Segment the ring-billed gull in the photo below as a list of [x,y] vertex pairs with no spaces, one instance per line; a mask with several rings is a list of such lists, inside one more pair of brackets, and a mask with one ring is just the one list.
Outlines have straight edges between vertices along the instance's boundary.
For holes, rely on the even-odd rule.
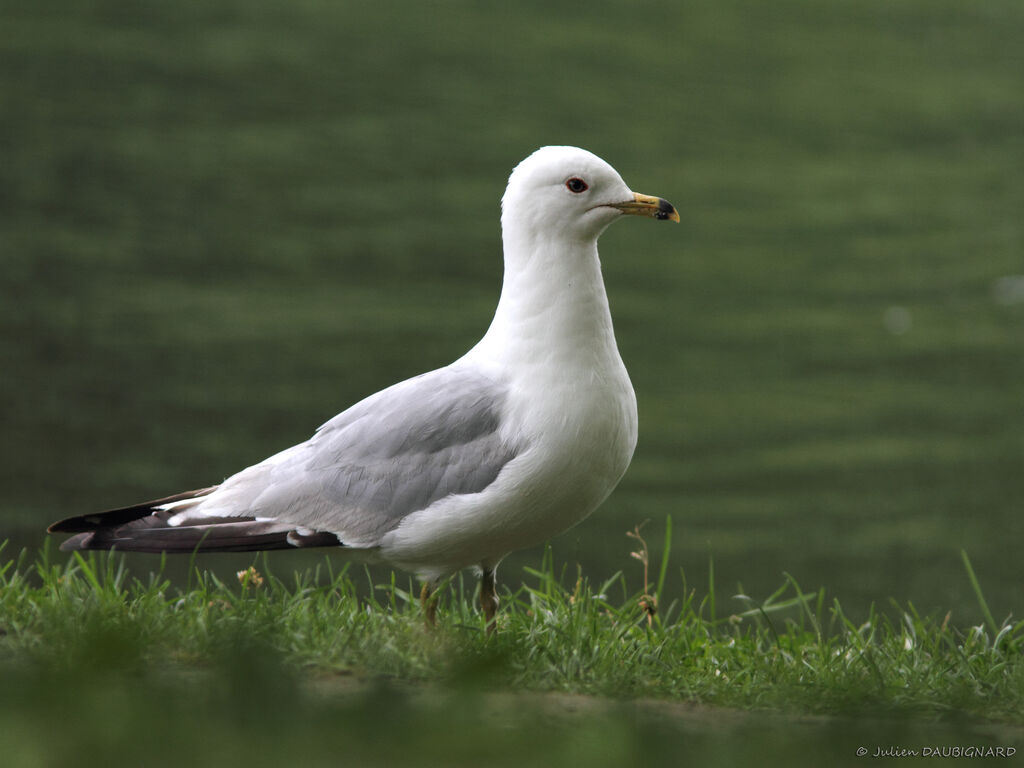
[[50,526],[50,532],[76,533],[61,546],[64,550],[109,549],[150,552],[237,551],[335,545],[362,552],[419,575],[424,581],[423,604],[429,622],[434,621],[430,589],[439,579],[469,566],[482,569],[480,604],[490,630],[496,613],[495,567],[509,552],[537,544],[579,523],[607,498],[630,464],[637,438],[636,396],[617,348],[597,250],[597,238],[610,223],[626,214],[679,221],[677,211],[664,199],[633,193],[608,163],[576,147],[543,147],[522,161],[510,176],[501,207],[505,275],[494,319],[480,342],[452,364],[389,387],[357,403],[320,427],[312,437],[226,479],[220,484],[106,512],[65,519]]

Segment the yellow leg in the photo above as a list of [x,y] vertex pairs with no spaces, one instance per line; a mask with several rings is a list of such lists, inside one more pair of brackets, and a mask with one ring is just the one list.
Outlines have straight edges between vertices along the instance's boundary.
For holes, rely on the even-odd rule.
[[436,612],[438,599],[436,594],[434,585],[430,582],[424,582],[421,589],[420,600],[425,624],[428,628],[432,628],[436,626]]

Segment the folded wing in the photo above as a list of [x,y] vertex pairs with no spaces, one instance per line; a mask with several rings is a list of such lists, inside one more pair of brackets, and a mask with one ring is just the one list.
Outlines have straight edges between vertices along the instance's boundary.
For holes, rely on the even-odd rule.
[[98,514],[70,518],[51,525],[51,532],[79,533],[61,546],[66,549],[118,549],[136,551],[238,551],[326,545],[372,548],[408,514],[426,508],[449,495],[480,493],[486,489],[521,448],[501,430],[506,391],[502,385],[478,371],[453,365],[400,383],[367,398],[323,425],[310,440],[292,447],[225,480],[219,485]]

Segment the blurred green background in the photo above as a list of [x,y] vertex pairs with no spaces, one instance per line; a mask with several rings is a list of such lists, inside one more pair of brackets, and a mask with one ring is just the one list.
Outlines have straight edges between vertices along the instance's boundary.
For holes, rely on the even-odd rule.
[[[647,518],[655,549],[667,514],[675,519],[674,559],[701,590],[712,556],[719,588],[764,597],[790,572],[806,590],[825,585],[853,617],[872,601],[911,600],[923,611],[951,609],[958,624],[980,618],[957,552],[969,551],[997,619],[1021,607],[1021,498],[1024,485],[1024,202],[1024,6],[1017,2],[748,0],[629,5],[618,3],[330,3],[322,0],[50,3],[5,0],[0,41],[0,457],[0,537],[35,548],[52,519],[210,484],[296,441],[349,404],[395,381],[447,363],[472,346],[488,324],[500,287],[499,199],[512,166],[542,144],[579,144],[608,159],[636,190],[669,198],[682,211],[682,227],[626,220],[607,232],[600,245],[619,343],[638,395],[642,429],[634,464],[617,492],[591,519],[554,542],[557,557],[599,580],[621,568],[638,570],[624,532]],[[539,564],[537,548],[508,558],[500,578],[517,584],[524,564]],[[282,574],[304,563],[295,552],[272,558]],[[231,559],[208,558],[205,567],[236,567]]]

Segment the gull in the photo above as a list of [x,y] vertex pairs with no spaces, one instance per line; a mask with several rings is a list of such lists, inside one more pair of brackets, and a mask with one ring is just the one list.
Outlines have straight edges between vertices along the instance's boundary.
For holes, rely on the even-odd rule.
[[156,553],[246,551],[326,546],[341,547],[414,573],[423,581],[421,600],[427,624],[435,623],[436,588],[440,580],[466,567],[481,571],[480,603],[487,631],[493,631],[498,602],[495,587],[495,568],[508,553],[543,542],[584,520],[607,498],[623,476],[634,453],[638,427],[636,397],[616,343],[596,242],[606,227],[626,214],[679,222],[677,210],[664,199],[632,192],[613,167],[592,153],[575,147],[547,146],[535,151],[513,170],[500,205],[505,276],[492,322],[480,341],[452,364],[396,384],[360,401],[322,425],[310,439],[232,475],[219,484],[113,510],[64,519],[49,526],[50,533],[73,533],[60,547],[65,550],[113,549]]

